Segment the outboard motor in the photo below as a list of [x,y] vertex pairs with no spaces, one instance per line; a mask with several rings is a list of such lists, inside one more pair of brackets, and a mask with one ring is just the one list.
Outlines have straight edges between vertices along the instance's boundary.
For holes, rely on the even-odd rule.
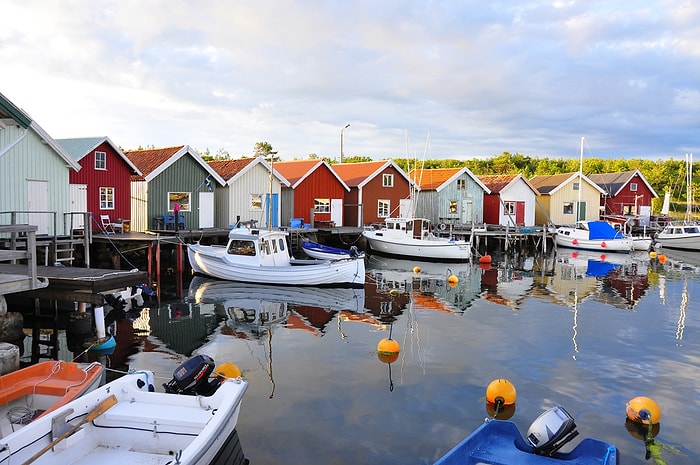
[[359,251],[357,247],[357,246],[354,245],[350,247],[349,252],[350,257],[357,258],[359,257]]
[[576,425],[573,418],[563,407],[556,406],[549,409],[539,416],[530,426],[527,433],[527,440],[533,447],[536,455],[550,456],[579,434],[575,429]]
[[213,359],[206,355],[198,355],[182,363],[173,373],[173,379],[163,385],[167,393],[191,395],[199,395],[208,396],[212,395],[221,384],[221,380],[216,378],[210,380],[209,377],[214,370],[215,365]]

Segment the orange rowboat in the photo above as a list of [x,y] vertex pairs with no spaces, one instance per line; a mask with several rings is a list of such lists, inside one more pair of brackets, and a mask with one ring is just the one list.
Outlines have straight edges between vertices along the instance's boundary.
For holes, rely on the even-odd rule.
[[4,437],[41,416],[91,391],[104,384],[105,378],[104,366],[99,363],[79,363],[63,361],[46,361],[0,376],[0,437]]

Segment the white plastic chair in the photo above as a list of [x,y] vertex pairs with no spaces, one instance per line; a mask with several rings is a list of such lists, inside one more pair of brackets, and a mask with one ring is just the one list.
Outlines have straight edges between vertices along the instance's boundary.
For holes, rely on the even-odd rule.
[[108,234],[117,232],[122,233],[123,231],[123,223],[115,223],[111,222],[109,215],[100,215],[103,230]]

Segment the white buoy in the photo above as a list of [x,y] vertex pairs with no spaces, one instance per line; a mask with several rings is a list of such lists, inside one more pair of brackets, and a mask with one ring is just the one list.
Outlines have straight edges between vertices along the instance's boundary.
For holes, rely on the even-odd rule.
[[94,308],[94,317],[96,329],[97,337],[99,339],[105,338],[106,334],[105,322],[104,315],[104,308],[100,306]]

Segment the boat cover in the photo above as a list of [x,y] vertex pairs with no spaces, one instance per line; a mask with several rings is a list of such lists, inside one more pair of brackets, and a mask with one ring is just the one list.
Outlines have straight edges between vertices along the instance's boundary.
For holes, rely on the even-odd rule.
[[602,221],[592,221],[588,222],[589,234],[589,240],[599,240],[622,239],[624,238],[623,234],[613,228],[609,223]]

